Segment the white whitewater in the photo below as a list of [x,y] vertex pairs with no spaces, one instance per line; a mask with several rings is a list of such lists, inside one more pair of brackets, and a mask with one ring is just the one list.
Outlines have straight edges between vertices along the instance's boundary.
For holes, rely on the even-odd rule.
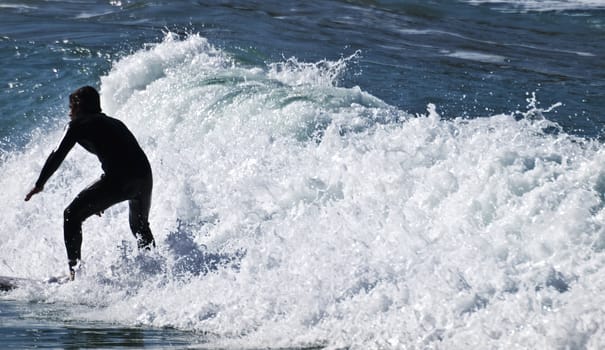
[[[84,223],[83,266],[75,283],[44,288],[34,285],[11,292],[9,297],[73,307],[73,318],[182,329],[207,332],[216,346],[276,347],[324,345],[330,348],[370,349],[375,348],[597,348],[604,345],[605,221],[605,155],[600,144],[566,135],[542,116],[546,111],[531,97],[526,112],[472,119],[443,118],[431,104],[424,115],[412,116],[364,92],[362,87],[338,87],[338,78],[352,58],[306,64],[293,59],[257,67],[243,66],[198,35],[180,41],[169,33],[164,41],[119,60],[100,82],[104,112],[125,121],[140,141],[153,166],[155,183],[151,222],[159,248],[150,254],[138,254],[127,224],[127,205],[121,204]],[[39,131],[22,151],[2,154],[0,165],[3,209],[0,213],[0,274],[40,279],[62,272],[67,268],[62,236],[62,211],[75,195],[101,173],[96,158],[77,147],[39,195],[27,203],[22,200],[61,134],[61,130]]]

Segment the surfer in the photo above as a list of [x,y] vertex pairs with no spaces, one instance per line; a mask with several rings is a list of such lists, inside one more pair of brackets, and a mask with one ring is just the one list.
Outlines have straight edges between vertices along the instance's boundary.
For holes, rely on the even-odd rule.
[[81,259],[82,222],[94,214],[101,215],[106,208],[123,201],[129,200],[129,222],[131,231],[136,238],[139,249],[149,249],[156,246],[148,221],[153,183],[151,167],[146,156],[133,135],[123,123],[102,113],[100,105],[100,96],[96,89],[90,86],[83,86],[69,95],[70,116],[71,120],[67,126],[64,135],[57,148],[49,155],[33,188],[25,197],[25,201],[29,201],[32,196],[42,191],[46,182],[58,168],[68,153],[76,143],[97,156],[104,172],[98,180],[78,194],[64,212],[64,239],[67,252],[69,270],[71,279],[75,276],[74,268]]

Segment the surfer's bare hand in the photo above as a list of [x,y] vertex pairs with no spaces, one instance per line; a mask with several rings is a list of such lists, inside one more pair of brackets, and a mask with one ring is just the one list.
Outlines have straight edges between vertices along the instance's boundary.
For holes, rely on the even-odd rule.
[[36,186],[26,195],[25,200],[25,201],[29,201],[33,195],[34,195],[42,191],[43,189],[43,187],[38,187]]

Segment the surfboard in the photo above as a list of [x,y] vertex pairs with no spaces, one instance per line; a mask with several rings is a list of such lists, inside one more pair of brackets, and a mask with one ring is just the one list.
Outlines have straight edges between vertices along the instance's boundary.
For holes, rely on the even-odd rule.
[[0,291],[10,291],[17,288],[30,284],[63,284],[71,280],[69,276],[62,276],[50,277],[43,280],[39,280],[27,278],[23,278],[7,276],[0,276]]

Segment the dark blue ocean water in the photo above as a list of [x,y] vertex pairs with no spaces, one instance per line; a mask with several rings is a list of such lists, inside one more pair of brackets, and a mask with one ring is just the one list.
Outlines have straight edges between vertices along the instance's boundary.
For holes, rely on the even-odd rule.
[[56,305],[25,303],[26,304],[12,300],[0,302],[1,346],[6,349],[23,349],[27,348],[46,349],[123,348],[172,348],[176,349],[186,347],[194,342],[203,342],[203,337],[174,330],[137,328],[123,328],[113,324],[87,323],[65,321],[60,308]]
[[[89,268],[76,283],[46,291],[33,287],[1,295],[0,324],[11,347],[92,348],[206,346],[205,331],[215,335],[207,347],[236,348],[314,347],[363,349],[446,348],[598,348],[603,346],[602,311],[605,263],[605,171],[602,144],[605,122],[605,2],[598,0],[321,1],[5,0],[0,2],[0,142],[1,210],[0,274],[39,279],[63,270],[64,262],[61,232],[61,210],[99,171],[96,161],[76,152],[36,201],[24,205],[22,200],[67,120],[68,93],[86,83],[101,89],[106,111],[127,121],[152,159],[156,184],[152,221],[161,256],[151,266],[130,255],[124,207],[86,224],[84,252]],[[207,274],[206,249],[220,255],[247,251],[238,269]]]

